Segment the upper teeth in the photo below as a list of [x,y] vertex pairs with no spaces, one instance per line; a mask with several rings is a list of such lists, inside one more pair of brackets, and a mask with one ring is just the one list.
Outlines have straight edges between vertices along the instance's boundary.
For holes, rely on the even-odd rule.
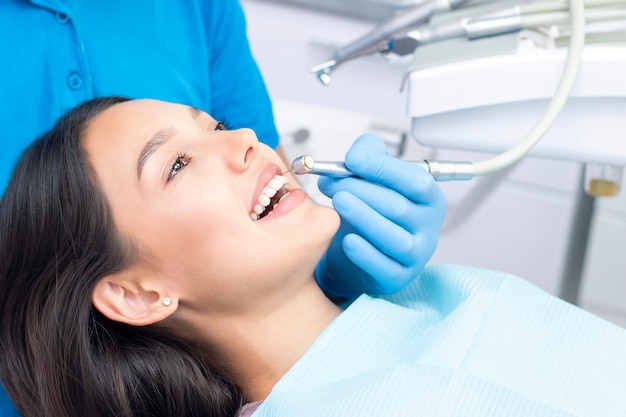
[[265,187],[260,194],[257,201],[250,216],[252,220],[258,220],[261,214],[265,211],[271,200],[276,194],[285,184],[288,180],[287,178],[281,175],[276,175]]

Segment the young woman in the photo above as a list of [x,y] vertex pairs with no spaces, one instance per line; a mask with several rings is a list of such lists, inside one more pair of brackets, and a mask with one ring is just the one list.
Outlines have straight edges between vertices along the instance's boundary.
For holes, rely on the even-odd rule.
[[256,416],[326,415],[476,415],[607,416],[626,412],[622,390],[626,385],[626,332],[503,274],[446,266],[428,268],[416,283],[387,301],[362,295],[343,312],[325,296],[314,280],[314,271],[338,228],[340,219],[333,209],[315,204],[298,186],[274,151],[258,142],[251,129],[229,131],[207,114],[186,106],[157,101],[110,98],[87,102],[62,119],[51,132],[33,144],[21,158],[0,206],[0,364],[2,381],[24,416],[200,416],[235,415],[242,405]]
[[[221,123],[190,107],[158,102],[107,99],[90,102],[71,113],[26,153],[2,202],[2,288],[2,317],[5,328],[0,349],[6,357],[2,379],[24,416],[211,415],[234,414],[241,401],[233,383],[250,399],[261,399],[295,360],[297,352],[310,344],[318,332],[340,312],[311,280],[313,271],[339,225],[338,216],[332,209],[312,203],[292,179],[280,175],[287,170],[274,150],[259,143],[251,130],[226,131]],[[291,317],[300,317],[312,327],[300,326],[295,334],[287,325]],[[209,367],[220,370],[220,377],[214,376]]]

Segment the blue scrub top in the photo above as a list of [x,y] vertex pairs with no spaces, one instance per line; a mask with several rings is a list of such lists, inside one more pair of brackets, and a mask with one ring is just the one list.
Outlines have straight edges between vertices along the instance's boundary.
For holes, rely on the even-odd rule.
[[8,397],[1,385],[0,387],[0,417],[19,417],[19,414]]
[[0,6],[0,120],[2,131],[0,159],[0,194],[4,189],[17,157],[32,140],[50,128],[61,115],[81,102],[98,96],[119,95],[135,98],[151,98],[191,105],[200,108],[232,128],[247,127],[254,129],[261,141],[273,147],[278,144],[278,135],[274,124],[269,96],[248,44],[243,11],[237,0],[134,1],[122,0],[93,1],[71,0],[1,0]]
[[[64,0],[0,0],[0,126],[2,130],[0,160],[0,195],[3,193],[16,160],[23,150],[39,135],[48,130],[61,115],[81,102],[99,96],[120,95],[132,98],[151,98],[192,105],[205,111],[231,128],[248,127],[254,129],[260,141],[274,147],[278,144],[278,135],[274,124],[269,96],[258,68],[252,57],[246,36],[244,15],[238,0],[194,0],[144,1],[114,0],[98,1]],[[0,416],[18,416],[0,388]]]

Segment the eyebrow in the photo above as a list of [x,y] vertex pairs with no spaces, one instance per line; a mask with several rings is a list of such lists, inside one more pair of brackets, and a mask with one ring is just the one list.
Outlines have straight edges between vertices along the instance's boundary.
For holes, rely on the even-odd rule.
[[172,128],[164,128],[155,133],[149,141],[145,144],[140,153],[137,162],[137,172],[138,178],[141,178],[142,171],[145,164],[147,160],[154,152],[170,138],[177,132]]
[[188,106],[187,108],[189,112],[194,120],[198,118],[198,117],[202,111],[200,109],[193,106]]
[[[138,178],[141,178],[143,168],[148,158],[162,145],[169,139],[176,134],[176,129],[169,127],[160,130],[156,132],[146,144],[145,144],[140,153],[137,162],[137,172]],[[197,119],[201,112],[201,110],[192,106],[188,106],[187,109],[194,120]]]

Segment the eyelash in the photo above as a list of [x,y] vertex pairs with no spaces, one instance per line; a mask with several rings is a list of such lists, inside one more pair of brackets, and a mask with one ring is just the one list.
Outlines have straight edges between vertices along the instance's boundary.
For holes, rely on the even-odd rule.
[[[191,159],[192,158],[188,158],[186,154],[182,153],[178,153],[170,166],[170,171],[167,178],[167,182],[171,181],[176,175],[190,163]],[[220,131],[229,130],[225,122],[217,122],[214,129],[216,131]]]
[[167,178],[167,182],[171,181],[176,175],[190,163],[191,159],[186,156],[186,154],[179,153],[174,159],[170,167],[170,171]]

